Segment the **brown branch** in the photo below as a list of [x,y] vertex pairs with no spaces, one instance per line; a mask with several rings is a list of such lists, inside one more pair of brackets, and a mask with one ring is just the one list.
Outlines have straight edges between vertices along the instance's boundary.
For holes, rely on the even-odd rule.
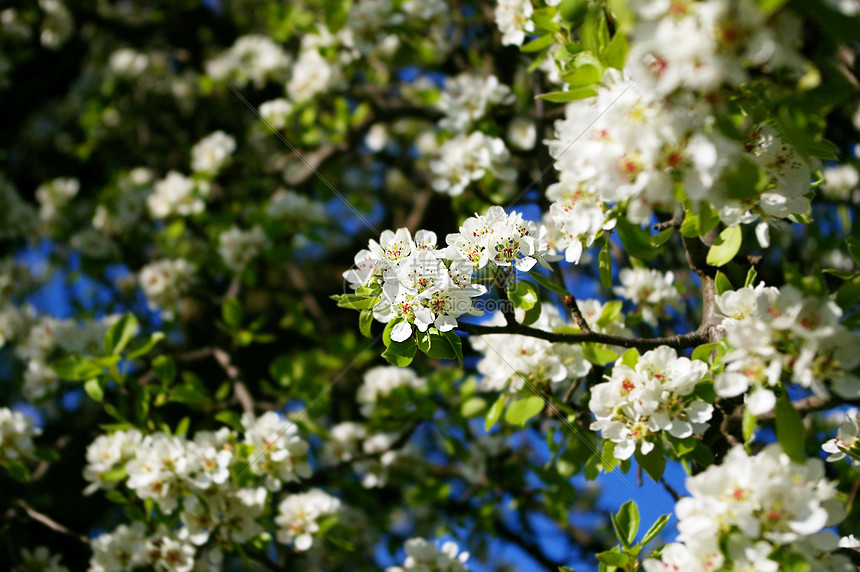
[[234,394],[242,407],[244,413],[254,413],[254,401],[246,385],[240,380],[240,372],[232,363],[228,353],[216,347],[213,352],[213,356],[226,373],[233,383]]
[[24,500],[18,500],[18,504],[30,518],[51,529],[59,533],[75,538],[83,543],[89,543],[89,538],[83,535],[79,535],[63,525],[55,521],[46,515],[38,511],[31,506]]
[[478,335],[513,334],[532,337],[555,343],[594,343],[605,344],[628,348],[651,349],[664,345],[678,349],[694,347],[708,341],[708,333],[707,328],[700,328],[693,332],[665,337],[649,338],[628,338],[595,332],[583,333],[561,333],[542,330],[522,325],[516,322],[503,326],[489,326],[460,323],[459,330]]
[[591,329],[588,324],[583,315],[574,296],[572,294],[565,297],[564,302],[571,314],[577,326],[581,329],[583,333],[591,333]]

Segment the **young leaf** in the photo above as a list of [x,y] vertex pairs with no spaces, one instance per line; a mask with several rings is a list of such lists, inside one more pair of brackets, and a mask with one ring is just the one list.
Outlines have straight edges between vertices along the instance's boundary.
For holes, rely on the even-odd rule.
[[640,517],[637,505],[633,500],[627,500],[619,509],[615,515],[610,515],[617,537],[625,547],[629,547],[634,543],[636,535],[638,532],[640,521]]
[[118,355],[127,345],[137,332],[138,328],[138,322],[133,314],[127,313],[110,326],[104,337],[104,350],[106,355]]
[[503,393],[499,397],[492,405],[487,413],[485,420],[485,430],[488,431],[497,423],[503,412],[507,399],[507,394]]
[[50,364],[51,369],[61,378],[71,381],[83,381],[103,374],[103,367],[96,364],[89,358],[73,355],[64,357]]
[[757,272],[755,267],[751,266],[748,272],[745,280],[744,287],[750,287],[754,286],[754,283],[757,276]]
[[556,283],[552,280],[536,272],[532,272],[528,276],[536,281],[542,286],[562,296],[566,296],[571,295],[569,291]]
[[222,304],[221,310],[224,323],[232,329],[236,329],[241,325],[243,312],[239,301],[235,298],[227,298]]
[[368,338],[372,337],[371,331],[371,327],[373,320],[373,314],[370,309],[366,309],[361,311],[359,321],[359,328],[362,335]]
[[728,291],[732,291],[734,288],[730,281],[726,275],[719,271],[718,271],[716,275],[715,282],[716,292],[718,296]]
[[604,244],[600,252],[598,257],[601,285],[605,288],[610,288],[612,285],[612,263],[609,248],[609,241],[608,237],[604,237]]
[[412,361],[416,351],[416,343],[414,339],[410,337],[402,342],[391,342],[387,349],[383,352],[382,357],[391,364],[400,367],[407,367]]
[[99,402],[103,401],[104,395],[103,389],[100,384],[97,378],[87,380],[84,384],[84,389],[89,396],[94,400]]
[[665,514],[658,517],[658,518],[645,533],[641,541],[641,545],[645,545],[655,538],[662,530],[671,518],[671,514]]
[[805,462],[805,429],[801,415],[795,408],[786,392],[783,392],[777,401],[775,411],[775,426],[777,439],[785,453],[793,460],[800,463]]
[[720,234],[709,250],[707,256],[706,261],[708,265],[719,267],[724,265],[731,261],[740,249],[742,242],[742,234],[740,226],[726,227]]
[[175,365],[171,357],[166,355],[162,355],[155,358],[152,363],[153,370],[157,378],[164,383],[170,383],[174,380],[176,373]]
[[524,426],[527,421],[541,412],[545,404],[544,399],[536,395],[531,395],[520,399],[511,404],[505,413],[505,418],[507,422],[513,425],[517,425]]
[[652,479],[657,482],[661,479],[665,470],[666,463],[666,459],[663,447],[662,442],[658,442],[654,448],[647,455],[643,455],[639,446],[634,453],[635,458],[639,464]]
[[131,347],[126,355],[126,359],[132,360],[147,354],[162,340],[166,337],[162,332],[156,332],[152,334],[145,340]]

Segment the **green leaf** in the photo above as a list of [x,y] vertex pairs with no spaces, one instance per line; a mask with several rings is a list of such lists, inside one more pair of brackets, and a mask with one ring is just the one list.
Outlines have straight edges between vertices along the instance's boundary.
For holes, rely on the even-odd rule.
[[598,259],[601,284],[604,288],[610,288],[612,285],[612,264],[609,246],[609,241],[608,236],[604,236],[604,244],[600,251]]
[[30,471],[26,465],[20,459],[7,459],[2,464],[8,472],[10,477],[19,482],[28,482],[31,476]]
[[578,87],[567,91],[554,91],[538,95],[536,99],[540,99],[556,103],[561,103],[584,99],[590,97],[597,96],[597,89],[594,87]]
[[621,33],[616,33],[613,37],[606,49],[603,55],[603,59],[607,66],[615,68],[620,70],[624,69],[625,64],[628,51],[628,42],[625,34]]
[[569,291],[552,280],[536,272],[533,272],[528,276],[538,282],[541,286],[562,296],[567,296],[572,294]]
[[750,157],[744,156],[723,171],[718,184],[722,193],[729,198],[740,200],[754,199],[764,191],[768,182],[768,178],[763,169]]
[[620,567],[624,567],[629,563],[629,558],[626,554],[622,554],[616,546],[613,550],[606,551],[596,554],[596,558],[602,563],[608,566]]
[[726,227],[720,234],[711,247],[708,252],[706,262],[710,265],[718,267],[722,266],[730,262],[739,251],[742,243],[742,234],[740,226]]
[[653,449],[646,455],[642,454],[641,450],[641,446],[636,448],[634,456],[638,463],[653,480],[657,482],[661,479],[665,470],[666,462],[665,454],[663,448],[662,441],[658,441]]
[[626,350],[622,356],[621,360],[621,364],[631,368],[635,368],[636,365],[640,356],[639,352],[635,348],[631,348]]
[[118,355],[127,345],[138,331],[139,325],[137,320],[133,314],[127,313],[109,327],[104,338],[104,349],[106,355]]
[[621,316],[623,305],[622,301],[616,300],[605,303],[601,314],[596,323],[598,328],[603,328],[607,327],[616,321]]
[[102,387],[97,378],[89,379],[84,382],[84,389],[91,398],[95,401],[103,401],[105,397],[105,393]]
[[452,331],[439,334],[434,328],[430,328],[427,332],[418,334],[418,338],[417,347],[426,355],[432,359],[440,359],[457,360],[462,364],[462,346],[459,336]]
[[639,529],[640,517],[637,505],[633,500],[628,500],[619,509],[615,515],[610,515],[616,535],[620,542],[626,547],[631,546],[634,542]]
[[710,359],[710,355],[717,346],[717,343],[707,343],[699,346],[694,350],[691,356],[691,360],[697,360],[709,363]]
[[536,52],[553,45],[555,40],[553,34],[547,34],[525,44],[521,48],[521,52]]
[[751,266],[749,270],[745,279],[744,287],[753,287],[755,280],[757,276],[757,272],[755,268]]
[[846,310],[854,306],[854,305],[860,298],[860,278],[853,278],[855,279],[845,282],[837,291],[835,301],[840,307]]
[[383,352],[382,357],[389,363],[398,367],[406,367],[412,362],[417,348],[415,339],[410,337],[401,342],[396,342],[392,341],[388,348]]
[[692,238],[703,236],[716,227],[720,220],[717,212],[708,205],[704,205],[699,213],[686,212],[684,220],[681,225],[680,229],[681,235]]
[[559,12],[563,19],[574,24],[574,27],[579,26],[586,14],[588,8],[588,4],[587,0],[562,0],[559,6]]
[[103,374],[103,367],[95,364],[91,358],[75,355],[64,357],[50,364],[51,369],[61,378],[71,381],[84,381]]
[[603,470],[608,473],[614,470],[619,460],[614,456],[614,451],[616,444],[612,441],[604,440],[600,459]]
[[541,412],[544,408],[545,402],[542,397],[535,395],[531,395],[526,397],[519,399],[511,404],[505,412],[505,420],[512,425],[524,426],[527,421]]
[[755,431],[757,424],[757,416],[748,409],[750,408],[745,408],[743,413],[742,424],[742,430],[743,438],[745,443],[750,443],[754,437]]
[[860,240],[853,237],[849,237],[846,239],[846,243],[849,254],[856,264],[860,265]]
[[726,275],[719,271],[716,274],[715,283],[717,296],[726,292],[734,290],[733,286],[730,281]]
[[174,379],[176,375],[176,369],[172,358],[167,355],[162,355],[155,358],[152,363],[153,370],[157,379],[167,384],[171,383]]
[[624,218],[620,218],[617,222],[616,228],[619,237],[624,245],[625,249],[630,256],[644,260],[651,260],[656,256],[657,250],[652,245],[651,233],[639,226],[631,223]]
[[472,397],[460,404],[460,412],[463,417],[470,418],[480,415],[487,407],[487,402],[483,399],[479,397]]
[[126,359],[135,359],[143,356],[150,352],[159,342],[165,338],[165,335],[161,332],[156,332],[152,334],[145,340],[131,347],[126,355]]
[[604,366],[615,361],[618,357],[618,354],[614,351],[602,345],[588,343],[582,345],[584,357],[591,363],[600,366]]
[[655,538],[663,529],[671,518],[671,514],[664,514],[659,517],[649,528],[644,535],[641,541],[641,545],[645,545]]
[[386,325],[383,332],[383,342],[385,347],[389,347],[392,342],[390,337],[392,329],[398,324],[404,320],[398,316],[397,318],[390,320]]
[[535,25],[536,31],[543,31],[553,33],[560,31],[561,27],[559,23],[554,20],[557,10],[555,7],[545,7],[534,10],[531,18]]
[[215,414],[214,418],[218,421],[224,423],[237,431],[242,432],[244,431],[244,427],[241,422],[241,416],[238,412],[231,410],[223,410]]
[[236,329],[242,324],[243,312],[240,303],[236,298],[227,298],[222,304],[221,309],[223,322],[232,329]]
[[489,431],[499,420],[504,410],[508,395],[504,393],[499,396],[499,397],[493,404],[488,411],[485,420],[485,431]]
[[525,281],[517,281],[508,284],[507,289],[508,296],[515,307],[524,310],[531,310],[535,305],[540,303],[539,295],[532,283]]
[[775,411],[775,427],[777,439],[783,450],[793,461],[800,463],[805,462],[805,429],[802,418],[791,402],[787,393],[783,392],[777,400]]
[[771,15],[782,7],[788,0],[755,0],[755,2],[758,6],[761,11],[767,16]]
[[373,320],[373,315],[372,310],[366,309],[361,311],[359,321],[359,326],[361,334],[367,338],[371,338],[372,336],[371,328]]
[[353,294],[344,294],[342,295],[334,295],[330,297],[337,302],[338,307],[359,310],[371,309],[382,299],[378,296],[372,297],[365,297]]

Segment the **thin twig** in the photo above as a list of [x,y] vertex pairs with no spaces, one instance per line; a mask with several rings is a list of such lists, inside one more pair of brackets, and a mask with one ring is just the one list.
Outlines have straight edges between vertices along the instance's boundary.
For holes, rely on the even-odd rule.
[[83,543],[90,543],[89,537],[75,533],[68,528],[52,519],[46,515],[36,510],[23,500],[19,500],[17,504],[23,509],[30,518],[59,533],[75,538]]
[[572,294],[565,297],[564,301],[565,305],[571,313],[576,324],[583,333],[592,333],[590,328],[582,313],[575,298]]

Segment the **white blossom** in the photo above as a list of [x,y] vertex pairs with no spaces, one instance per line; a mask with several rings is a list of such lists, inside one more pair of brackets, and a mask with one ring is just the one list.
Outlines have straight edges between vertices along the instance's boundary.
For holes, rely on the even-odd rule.
[[337,514],[341,505],[340,500],[318,489],[312,489],[307,492],[287,496],[278,506],[278,514],[275,518],[275,523],[279,526],[276,536],[279,542],[287,544],[292,543],[297,551],[307,551],[313,544],[313,535],[319,531],[319,520],[324,517]]
[[502,33],[502,41],[503,45],[514,45],[518,46],[522,45],[527,32],[534,32],[534,25],[530,19],[533,12],[533,8],[531,0],[498,0],[495,10],[495,20],[500,32]]
[[255,226],[249,230],[244,231],[235,226],[220,234],[218,238],[218,252],[227,267],[234,272],[240,272],[254,259],[264,252],[269,247],[269,241],[261,227]]
[[231,48],[206,63],[206,71],[213,79],[230,82],[237,87],[244,87],[250,83],[259,88],[263,87],[267,81],[281,79],[290,63],[290,57],[284,50],[268,37],[259,35],[248,35],[238,38]]
[[183,175],[176,171],[170,171],[165,178],[155,183],[153,192],[147,199],[147,204],[150,216],[156,219],[162,219],[174,214],[182,216],[186,216],[198,214],[204,211],[206,206],[204,200],[208,195],[210,190],[208,184],[202,181],[196,181]]
[[468,572],[465,564],[469,556],[468,552],[460,552],[458,545],[452,541],[446,541],[438,548],[432,543],[422,538],[412,538],[406,542],[404,547],[407,556],[402,566],[388,567],[385,572],[405,572],[409,571],[422,572]]
[[462,194],[467,187],[474,182],[482,180],[485,176],[490,175],[501,181],[513,181],[516,177],[516,171],[509,165],[510,154],[502,139],[488,136],[478,130],[468,135],[461,133],[441,145],[438,158],[431,161],[430,166],[433,175],[432,186],[434,190],[456,196]]
[[236,148],[236,143],[234,138],[222,131],[216,131],[202,139],[194,145],[191,151],[192,158],[191,167],[194,172],[200,172],[212,175],[216,175],[226,165]]

